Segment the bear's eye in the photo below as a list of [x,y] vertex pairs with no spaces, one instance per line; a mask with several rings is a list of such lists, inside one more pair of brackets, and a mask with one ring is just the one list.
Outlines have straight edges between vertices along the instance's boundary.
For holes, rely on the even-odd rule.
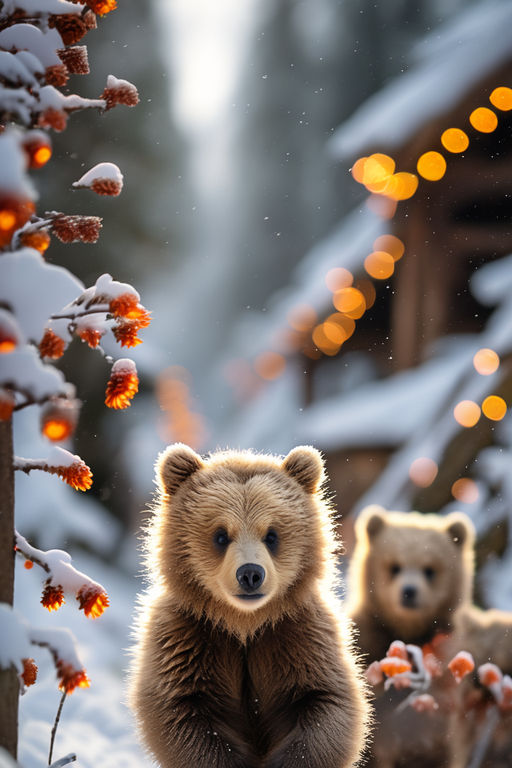
[[218,529],[215,533],[213,539],[215,544],[219,549],[223,550],[227,547],[230,542],[228,535],[225,529]]
[[426,578],[428,581],[432,581],[435,575],[435,569],[430,566],[428,566],[424,568],[424,574]]
[[275,530],[269,529],[266,535],[263,540],[265,544],[271,552],[275,552],[277,550],[278,542],[278,536]]
[[401,566],[397,563],[393,563],[392,565],[391,563],[390,570],[391,576],[395,576],[399,574],[401,570]]

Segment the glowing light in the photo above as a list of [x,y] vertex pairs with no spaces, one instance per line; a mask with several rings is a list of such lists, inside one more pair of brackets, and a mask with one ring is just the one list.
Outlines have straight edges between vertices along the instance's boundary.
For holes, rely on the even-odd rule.
[[507,411],[507,406],[505,401],[501,397],[494,395],[486,397],[482,404],[482,411],[487,418],[494,421],[500,421],[505,415]]
[[375,153],[368,157],[364,163],[363,174],[363,182],[369,191],[376,193],[383,192],[390,177],[393,173],[395,169],[395,161],[390,157],[381,153]]
[[479,420],[481,413],[480,407],[474,401],[468,400],[462,400],[454,407],[454,417],[461,426],[469,428],[474,426]]
[[368,157],[361,157],[355,162],[350,171],[354,179],[359,183],[364,184],[364,170],[367,158]]
[[28,570],[32,569],[33,567],[33,562],[29,560],[26,560],[24,563],[24,568]]
[[460,129],[456,128],[449,128],[442,133],[441,142],[446,150],[452,153],[459,153],[465,151],[469,145],[469,139],[466,133]]
[[430,151],[421,155],[417,162],[417,170],[420,175],[427,180],[432,181],[440,180],[444,175],[446,171],[446,162],[443,156],[438,152]]
[[409,476],[414,484],[420,487],[425,488],[431,485],[435,479],[438,473],[438,465],[433,459],[426,457],[419,457],[413,461],[409,469]]
[[368,209],[381,218],[387,220],[392,219],[396,212],[397,206],[397,201],[389,198],[389,197],[382,194],[371,193],[365,203]]
[[17,343],[15,339],[6,337],[0,337],[0,354],[8,354],[15,350],[17,346]]
[[283,373],[286,366],[285,358],[279,353],[268,351],[257,356],[253,364],[256,373],[262,378],[269,381],[276,379]]
[[491,110],[485,107],[479,107],[472,112],[469,118],[471,124],[475,130],[485,133],[491,133],[496,129],[498,122],[496,114]]
[[454,498],[463,503],[471,504],[477,501],[479,494],[478,486],[471,478],[460,478],[452,484],[451,492]]
[[366,308],[366,303],[362,292],[353,287],[347,287],[336,292],[333,297],[333,304],[338,311],[346,314],[353,319],[358,319],[363,315]]
[[389,254],[393,257],[394,261],[398,261],[403,256],[405,249],[403,242],[396,236],[389,234],[385,234],[380,236],[374,241],[373,246],[374,251],[383,251]]
[[330,356],[333,356],[337,354],[340,348],[341,342],[339,343],[334,342],[325,334],[324,323],[316,326],[312,335],[313,342],[318,349],[323,353]]
[[43,434],[51,441],[58,442],[67,439],[72,434],[74,425],[65,419],[59,420],[53,419],[55,420],[50,420],[43,424],[42,429]]
[[498,369],[500,362],[499,356],[492,349],[486,348],[482,348],[476,352],[473,358],[473,363],[476,371],[482,375],[489,375],[493,373]]
[[376,291],[373,283],[370,279],[362,278],[356,283],[355,287],[360,290],[363,295],[365,299],[366,305],[366,309],[370,309],[373,305],[375,301],[376,297]]
[[325,278],[326,285],[333,293],[342,288],[348,287],[353,284],[353,276],[351,272],[343,267],[335,268],[328,271]]
[[367,273],[372,277],[382,280],[387,279],[392,276],[394,269],[394,259],[390,254],[384,251],[374,251],[367,256],[364,261],[364,266]]
[[35,168],[39,168],[45,165],[51,157],[52,153],[51,148],[47,145],[40,145],[35,151],[32,155],[31,160],[31,167]]
[[16,216],[14,212],[5,208],[4,210],[0,210],[0,229],[7,231],[13,228],[16,224]]
[[490,101],[493,106],[502,111],[507,111],[512,109],[512,89],[508,87],[496,87],[492,92],[489,98]]
[[345,341],[352,336],[353,332],[354,334],[356,324],[354,320],[345,314],[337,312],[332,314],[328,316],[324,324],[328,323],[331,324],[335,324],[342,329],[344,336],[343,341]]
[[287,320],[291,328],[300,332],[307,332],[313,327],[317,320],[317,314],[311,305],[303,304],[296,306],[289,311],[287,316]]
[[409,199],[415,194],[418,186],[418,177],[414,174],[406,172],[399,172],[390,177],[385,189],[385,194],[392,199],[398,201]]
[[327,339],[334,344],[340,346],[345,341],[347,337],[345,332],[341,325],[335,322],[329,321],[328,320],[323,323],[321,327]]

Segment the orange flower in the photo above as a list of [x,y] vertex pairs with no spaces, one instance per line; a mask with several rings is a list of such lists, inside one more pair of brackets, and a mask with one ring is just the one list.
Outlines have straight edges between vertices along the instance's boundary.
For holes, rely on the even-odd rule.
[[58,474],[62,480],[72,487],[77,490],[86,491],[92,486],[92,473],[89,467],[80,459],[67,466],[54,467],[49,467],[48,471]]
[[134,347],[143,342],[137,335],[138,329],[138,324],[135,322],[121,322],[113,328],[113,333],[115,338],[121,345],[129,348]]
[[102,219],[99,217],[93,216],[71,215],[60,214],[53,219],[52,226],[52,231],[61,242],[67,243],[76,242],[93,243],[98,240]]
[[102,615],[104,611],[109,605],[108,595],[97,587],[89,587],[85,585],[77,593],[76,598],[79,602],[79,609],[84,611],[85,616],[88,617],[96,618]]
[[15,399],[13,395],[8,391],[4,389],[0,389],[0,421],[7,421],[11,418],[15,405]]
[[38,668],[33,658],[26,658],[22,659],[23,667],[23,672],[21,673],[21,677],[25,686],[29,686],[33,685],[36,681],[37,677]]
[[32,248],[43,254],[49,247],[51,240],[49,233],[46,229],[39,229],[41,230],[23,232],[20,237],[20,241],[23,246]]
[[499,667],[492,663],[488,663],[481,665],[478,669],[478,677],[481,684],[488,687],[501,682],[503,677],[502,673]]
[[124,293],[117,297],[112,299],[109,304],[109,311],[116,317],[122,317],[128,319],[134,319],[145,312],[144,308],[139,303],[137,296],[131,293]]
[[66,342],[59,336],[50,329],[46,329],[43,337],[39,345],[41,357],[47,357],[51,359],[57,359],[63,356],[66,346]]
[[408,660],[408,656],[405,644],[401,641],[395,640],[390,645],[386,655],[388,657],[394,657],[399,658],[404,660]]
[[86,688],[90,686],[90,682],[84,669],[76,670],[72,665],[61,660],[58,660],[56,665],[59,682],[59,690],[71,694],[77,687]]
[[402,673],[411,671],[412,667],[408,661],[397,657],[387,657],[380,661],[381,669],[388,678]]
[[475,665],[473,658],[469,652],[461,651],[449,662],[448,667],[457,683],[460,683],[462,679],[474,669]]
[[77,335],[81,338],[81,340],[87,343],[90,348],[96,348],[99,344],[103,334],[100,330],[86,327],[76,331]]
[[56,587],[48,584],[45,587],[40,603],[50,611],[58,610],[65,601],[64,596],[63,589],[60,585]]
[[123,409],[129,407],[134,396],[138,390],[138,378],[134,364],[132,368],[125,368],[119,367],[117,370],[115,363],[106,390],[105,404],[109,407],[115,409]]
[[101,16],[105,15],[110,12],[117,8],[117,4],[116,0],[86,0],[86,3],[93,12]]

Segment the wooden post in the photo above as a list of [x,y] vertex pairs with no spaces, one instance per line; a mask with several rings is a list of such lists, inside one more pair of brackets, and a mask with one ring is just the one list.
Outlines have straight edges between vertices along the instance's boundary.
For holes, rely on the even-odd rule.
[[[14,592],[14,483],[12,421],[0,421],[0,602],[12,605]],[[18,712],[19,685],[16,670],[12,667],[8,669],[0,669],[0,746],[5,749],[16,759],[17,753]]]

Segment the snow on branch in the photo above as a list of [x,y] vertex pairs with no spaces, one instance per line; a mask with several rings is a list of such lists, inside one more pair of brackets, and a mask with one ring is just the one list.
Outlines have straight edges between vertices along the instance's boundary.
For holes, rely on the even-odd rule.
[[72,184],[73,188],[88,188],[100,195],[114,196],[118,196],[122,190],[123,186],[123,176],[119,168],[116,164],[109,162],[103,162],[96,165],[88,171],[77,181]]
[[36,564],[47,573],[41,604],[50,611],[58,609],[64,601],[64,593],[72,593],[75,597],[79,604],[79,608],[87,617],[98,618],[109,604],[108,596],[103,586],[75,568],[72,564],[70,554],[62,550],[40,550],[30,545],[25,538],[15,531],[15,549],[27,562]]
[[23,471],[28,474],[34,470],[40,470],[45,471],[51,474],[56,474],[65,482],[76,490],[86,491],[91,487],[93,474],[90,469],[80,457],[72,454],[64,449],[57,447],[52,448],[47,458],[33,459],[15,457],[14,462],[14,469]]

